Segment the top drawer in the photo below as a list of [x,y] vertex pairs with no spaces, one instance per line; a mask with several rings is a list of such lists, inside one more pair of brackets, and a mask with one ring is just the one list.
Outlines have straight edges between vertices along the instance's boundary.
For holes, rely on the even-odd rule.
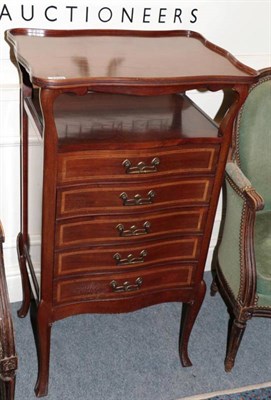
[[59,184],[65,184],[78,183],[88,181],[128,180],[142,178],[150,176],[160,177],[175,174],[212,174],[215,170],[217,163],[219,151],[219,145],[209,145],[200,147],[185,146],[181,148],[154,150],[156,149],[135,151],[110,151],[106,150],[92,151],[86,151],[70,153],[63,153],[59,154],[58,165],[58,180]]

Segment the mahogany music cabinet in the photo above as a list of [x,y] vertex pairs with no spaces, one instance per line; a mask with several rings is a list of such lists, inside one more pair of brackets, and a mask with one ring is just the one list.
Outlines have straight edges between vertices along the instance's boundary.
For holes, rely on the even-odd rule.
[[[135,31],[58,31],[35,29],[12,29],[6,34],[19,64],[22,88],[22,224],[18,239],[18,250],[24,296],[19,316],[26,316],[32,298],[37,307],[36,322],[38,337],[39,372],[35,391],[38,396],[47,395],[48,382],[51,326],[57,320],[80,313],[112,313],[127,312],[163,302],[184,302],[180,341],[180,358],[184,366],[191,366],[188,354],[189,336],[205,295],[203,273],[229,146],[234,118],[246,97],[249,85],[256,79],[257,73],[239,62],[226,51],[210,43],[197,33],[188,31],[149,32]],[[39,171],[29,167],[29,153],[28,122],[30,118],[39,131],[43,150],[41,230],[41,281],[39,286],[31,260],[31,236],[27,225],[35,204],[29,204],[28,194],[32,184],[31,177]],[[184,94],[189,89],[204,89],[215,91],[230,87],[237,95],[219,127]]]

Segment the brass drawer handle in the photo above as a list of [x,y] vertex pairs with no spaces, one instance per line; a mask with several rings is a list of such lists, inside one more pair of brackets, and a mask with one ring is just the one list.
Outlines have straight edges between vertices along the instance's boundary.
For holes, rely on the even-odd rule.
[[136,194],[133,199],[129,199],[127,194],[126,192],[122,192],[119,197],[123,200],[123,205],[126,206],[133,206],[149,204],[153,203],[153,200],[156,194],[155,194],[154,190],[150,190],[147,194],[147,198],[143,198],[140,194]]
[[142,285],[143,281],[142,277],[138,277],[135,281],[135,284],[130,284],[130,282],[128,281],[124,282],[122,285],[118,285],[117,281],[114,280],[110,282],[110,285],[114,292],[121,292],[134,291],[140,289],[140,288]]
[[130,254],[126,257],[128,258],[121,258],[121,255],[118,253],[114,254],[113,258],[116,260],[116,265],[129,265],[139,263],[143,263],[145,260],[146,255],[147,257],[147,252],[146,250],[142,250],[139,255],[139,257],[134,257],[133,254]]
[[132,225],[129,229],[125,230],[125,228],[123,224],[118,224],[116,227],[117,231],[119,232],[119,236],[124,237],[136,236],[148,234],[150,229],[151,225],[149,221],[145,221],[143,225],[143,228],[138,228],[134,225]]
[[137,166],[132,167],[132,164],[130,160],[128,159],[124,160],[122,164],[124,166],[126,174],[143,174],[156,172],[158,171],[157,167],[160,163],[160,161],[158,157],[156,157],[151,161],[151,165],[146,165],[145,162],[141,161],[137,164]]

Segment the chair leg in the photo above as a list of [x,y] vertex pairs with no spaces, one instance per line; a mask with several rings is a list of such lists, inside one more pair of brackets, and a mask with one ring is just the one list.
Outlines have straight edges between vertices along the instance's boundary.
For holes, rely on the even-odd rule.
[[35,392],[37,397],[47,396],[48,392],[49,369],[50,353],[51,328],[52,324],[49,320],[49,317],[43,302],[38,306],[37,310],[35,304],[31,310],[31,318],[36,342],[38,357],[38,374],[37,381],[35,387]]
[[25,255],[24,254],[24,246],[23,237],[22,233],[19,233],[17,237],[17,251],[22,283],[23,298],[21,306],[17,313],[20,318],[24,318],[27,314],[30,306],[31,296],[31,291],[30,284],[27,271]]
[[225,365],[225,371],[229,373],[232,369],[234,365],[236,356],[246,327],[246,321],[239,321],[235,318],[232,323],[232,325],[230,321],[229,328],[229,334],[227,352],[224,365]]
[[210,289],[210,294],[213,298],[215,296],[218,291],[217,281],[216,280],[216,275],[213,279]]
[[[10,377],[9,375],[9,378],[4,380],[2,383],[3,397],[3,399],[8,400],[14,400],[15,398],[15,380],[16,380],[15,376],[15,372],[14,371]],[[2,392],[1,393],[2,395]],[[2,397],[1,398],[2,400]]]
[[179,346],[179,350],[181,362],[184,367],[187,367],[192,365],[191,361],[188,355],[188,344],[191,332],[202,303],[206,292],[206,285],[204,281],[201,281],[198,294],[196,299],[192,303],[183,303],[182,315],[182,319],[180,335]]

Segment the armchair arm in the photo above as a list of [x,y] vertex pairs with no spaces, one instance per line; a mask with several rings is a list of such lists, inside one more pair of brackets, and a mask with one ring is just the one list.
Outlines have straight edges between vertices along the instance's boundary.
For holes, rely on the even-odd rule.
[[235,162],[228,162],[226,165],[226,173],[235,184],[241,192],[242,192],[248,188],[251,188],[252,186],[251,182],[249,181]]
[[251,183],[243,173],[236,163],[232,162],[228,162],[226,166],[226,175],[228,180],[234,184],[236,190],[234,191],[242,197],[242,195],[247,203],[247,205],[255,211],[258,211],[264,208],[264,200],[260,194],[256,190]]
[[232,294],[232,298],[240,304],[252,305],[255,301],[256,291],[256,272],[254,248],[254,225],[257,211],[261,210],[264,206],[264,200],[256,191],[250,182],[234,162],[228,162],[226,168],[226,177],[223,192],[223,211],[220,241],[218,245],[218,257],[219,269],[223,275],[229,290]]

